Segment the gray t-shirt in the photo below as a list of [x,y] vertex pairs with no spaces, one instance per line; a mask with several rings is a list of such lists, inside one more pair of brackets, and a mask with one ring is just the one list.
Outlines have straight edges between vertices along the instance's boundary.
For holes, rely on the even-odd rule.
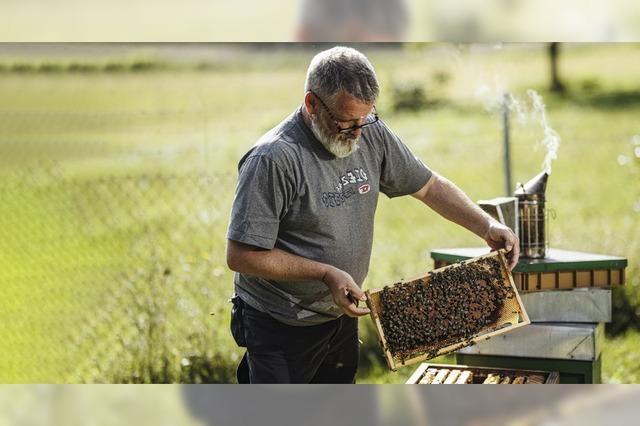
[[[290,253],[337,267],[349,273],[360,287],[368,272],[372,245],[374,217],[379,192],[394,197],[414,193],[425,185],[432,173],[389,129],[382,121],[363,129],[358,151],[345,158],[337,158],[324,148],[303,121],[301,108],[265,134],[239,162],[239,175],[227,237],[232,240],[266,249],[278,248]],[[286,324],[295,325],[314,325],[336,319],[343,311],[334,303],[328,287],[322,281],[278,281],[237,273],[234,280],[236,293],[244,302]]]

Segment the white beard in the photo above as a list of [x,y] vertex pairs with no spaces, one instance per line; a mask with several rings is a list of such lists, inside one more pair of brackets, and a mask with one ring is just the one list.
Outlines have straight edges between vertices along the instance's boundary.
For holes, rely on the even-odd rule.
[[356,137],[349,137],[345,134],[340,134],[334,135],[324,126],[318,122],[320,120],[312,118],[311,121],[311,129],[314,135],[327,150],[335,156],[339,158],[343,158],[349,156],[359,148],[358,143],[360,139],[360,136]]

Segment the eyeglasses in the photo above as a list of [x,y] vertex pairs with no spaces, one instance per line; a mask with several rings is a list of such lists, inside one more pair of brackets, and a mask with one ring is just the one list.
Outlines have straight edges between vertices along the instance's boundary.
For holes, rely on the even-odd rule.
[[320,102],[323,107],[327,112],[329,116],[333,121],[336,126],[338,133],[350,133],[360,129],[364,128],[373,124],[379,121],[378,115],[374,104],[372,112],[364,118],[364,123],[360,125],[356,125],[348,127],[342,127],[339,123],[349,123],[356,120],[346,122],[337,120],[334,115],[320,97],[312,91],[310,91]]

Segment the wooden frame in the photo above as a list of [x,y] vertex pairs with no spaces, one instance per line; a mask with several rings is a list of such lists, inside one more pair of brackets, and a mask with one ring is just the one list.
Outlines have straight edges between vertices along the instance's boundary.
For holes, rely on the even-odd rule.
[[454,370],[471,371],[474,375],[481,374],[497,374],[511,376],[529,376],[531,375],[544,376],[544,380],[541,384],[555,384],[559,383],[559,373],[555,371],[522,370],[516,369],[489,367],[480,367],[463,365],[447,364],[436,364],[422,363],[404,384],[418,384],[425,373],[429,368]]
[[[529,324],[530,320],[524,308],[506,261],[504,249],[460,262],[460,264],[473,263],[485,258],[495,257],[499,260],[501,267],[501,272],[503,284],[512,288],[515,297],[511,307],[503,306],[500,316],[494,323],[483,328],[480,332],[473,336],[438,349],[435,353],[425,350],[417,350],[407,358],[401,359],[390,352],[380,318],[382,310],[380,302],[380,294],[383,290],[366,291],[367,299],[367,305],[371,311],[370,315],[374,325],[389,368],[393,371],[397,371],[398,366],[410,365],[457,350],[475,343]],[[400,282],[399,285],[420,279],[426,280],[428,286],[429,274]],[[439,269],[433,272],[440,272],[447,269],[455,267],[459,264],[454,264]]]
[[[598,288],[609,289],[625,285],[625,268],[620,269],[598,269],[566,271],[532,272],[512,272],[515,285],[522,292],[526,292],[550,290],[558,290],[578,288]],[[442,260],[434,260],[434,268],[441,268],[453,264]]]
[[[512,273],[515,285],[522,292],[558,290],[593,287],[609,289],[624,285],[626,280],[625,271],[628,265],[627,259],[620,257],[550,248],[545,259],[531,259],[521,258],[518,265]],[[482,247],[468,248],[435,249],[430,252],[436,269],[486,253],[486,248]]]

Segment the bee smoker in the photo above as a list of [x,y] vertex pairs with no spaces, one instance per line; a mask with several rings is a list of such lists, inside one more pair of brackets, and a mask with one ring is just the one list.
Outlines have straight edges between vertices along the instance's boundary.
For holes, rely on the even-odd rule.
[[547,244],[545,203],[545,195],[548,173],[542,172],[524,184],[518,183],[515,190],[514,195],[518,200],[518,217],[521,257],[526,258],[544,258],[546,254]]

